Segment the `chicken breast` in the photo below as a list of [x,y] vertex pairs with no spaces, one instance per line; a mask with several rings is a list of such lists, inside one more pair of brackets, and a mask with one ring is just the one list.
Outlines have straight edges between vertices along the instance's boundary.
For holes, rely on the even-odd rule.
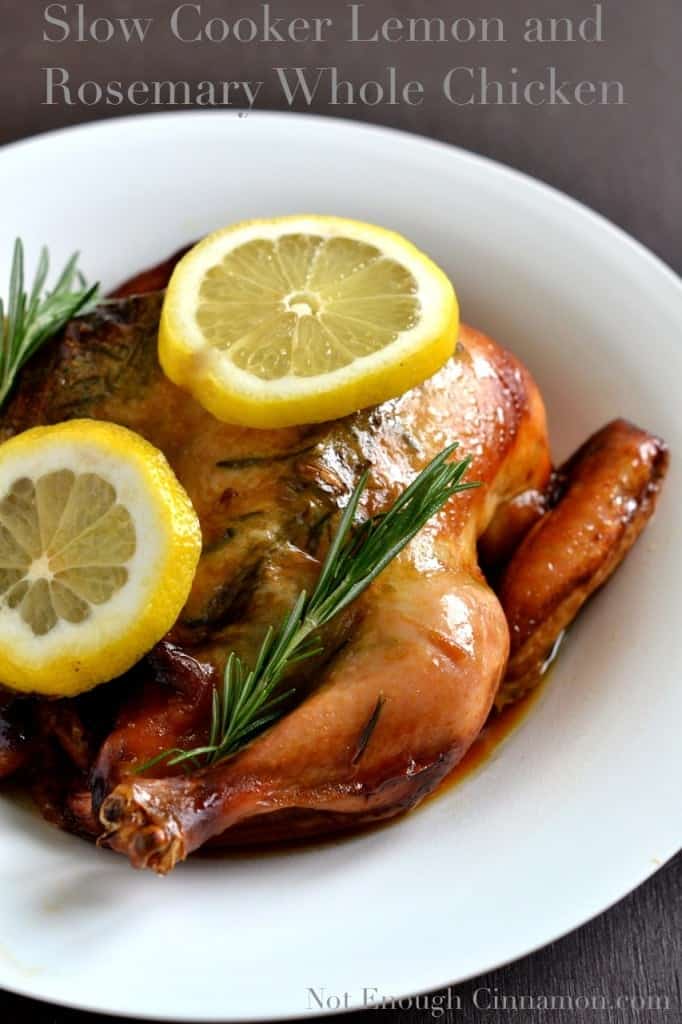
[[[0,437],[34,425],[80,416],[108,419],[138,431],[164,452],[190,495],[201,520],[204,548],[192,593],[174,630],[127,680],[105,734],[59,797],[68,811],[60,817],[50,796],[51,817],[126,854],[134,865],[164,873],[206,842],[262,842],[338,832],[397,814],[417,804],[449,772],[477,737],[501,688],[512,644],[512,696],[532,683],[551,644],[590,593],[611,572],[650,514],[667,459],[662,442],[626,426],[608,428],[608,456],[581,477],[584,452],[561,478],[553,477],[543,402],[531,375],[511,354],[474,329],[463,327],[457,353],[434,377],[399,398],[332,423],[262,432],[220,423],[162,375],[155,352],[162,294],[130,295],[141,287],[164,287],[172,260],[122,289],[127,296],[74,323],[24,371],[16,396],[0,421]],[[138,766],[169,746],[194,746],[207,738],[212,692],[233,649],[249,663],[266,631],[314,581],[337,519],[363,470],[371,470],[360,515],[380,515],[428,462],[453,440],[474,459],[468,477],[481,487],[456,496],[324,636],[324,654],[304,665],[286,684],[296,686],[297,698],[286,715],[234,757],[214,767],[184,773],[159,766],[139,775]],[[594,510],[588,495],[598,493],[606,503],[617,494],[629,519],[601,537],[603,557],[580,562],[578,533]],[[575,596],[569,603],[533,581],[565,532],[576,534],[576,549],[561,561],[561,585]],[[490,578],[502,578],[498,597],[478,564],[482,549]],[[639,472],[623,472],[638,457]]]

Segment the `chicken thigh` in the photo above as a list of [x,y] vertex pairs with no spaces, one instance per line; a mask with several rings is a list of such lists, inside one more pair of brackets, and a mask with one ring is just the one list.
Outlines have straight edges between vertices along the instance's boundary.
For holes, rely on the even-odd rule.
[[[558,474],[552,473],[543,400],[530,374],[511,354],[477,331],[464,326],[456,354],[435,376],[398,398],[332,423],[262,432],[220,423],[163,376],[156,359],[156,335],[162,295],[133,293],[166,285],[173,260],[122,288],[122,298],[71,324],[62,338],[26,367],[14,400],[0,421],[0,437],[42,423],[84,415],[114,421],[137,431],[163,450],[194,503],[202,525],[204,549],[190,599],[172,633],[140,664],[86,773],[80,767],[68,797],[67,828],[80,813],[80,828],[141,866],[163,874],[205,843],[262,842],[339,832],[395,815],[414,806],[446,776],[478,736],[496,699],[509,700],[536,683],[547,652],[586,598],[612,572],[651,514],[668,455],[661,441],[620,421],[605,429]],[[371,470],[360,516],[380,515],[436,453],[454,440],[473,461],[467,478],[482,486],[455,496],[324,637],[324,652],[287,681],[298,697],[286,715],[228,761],[186,773],[161,766],[138,774],[139,766],[169,746],[193,746],[207,739],[212,693],[231,650],[251,661],[266,631],[314,581],[336,522],[363,470]]]

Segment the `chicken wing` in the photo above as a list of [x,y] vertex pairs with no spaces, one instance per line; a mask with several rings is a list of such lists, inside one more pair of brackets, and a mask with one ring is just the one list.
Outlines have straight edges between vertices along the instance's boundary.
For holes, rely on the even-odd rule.
[[557,640],[592,593],[606,582],[642,531],[652,513],[668,464],[668,450],[662,441],[621,419],[611,422],[591,437],[556,474],[548,500],[549,510],[536,522],[520,543],[504,571],[498,592],[511,630],[511,653],[504,684],[496,700],[499,707],[520,697],[538,683],[543,665]]
[[[191,497],[201,520],[204,546],[192,593],[171,635],[136,667],[134,678],[103,689],[122,694],[106,719],[96,751],[71,767],[73,779],[42,797],[45,814],[82,834],[103,830],[100,841],[128,856],[134,865],[165,873],[204,843],[261,842],[334,833],[386,818],[414,806],[442,780],[475,740],[496,700],[512,699],[535,682],[548,649],[588,596],[614,569],[651,513],[668,458],[661,442],[621,422],[604,429],[557,474],[552,473],[543,401],[530,374],[511,354],[472,328],[463,327],[457,355],[427,382],[396,399],[333,423],[263,432],[219,423],[163,376],[155,354],[161,293],[137,294],[165,286],[176,257],[118,288],[120,299],[77,321],[25,368],[13,401],[0,420],[0,439],[33,425],[82,416],[111,420],[137,431],[163,450]],[[455,439],[474,460],[468,477],[482,487],[456,496],[324,636],[324,655],[301,666],[293,679],[298,699],[285,716],[234,757],[216,766],[184,773],[159,766],[139,775],[136,768],[168,746],[193,746],[207,738],[212,690],[232,649],[249,663],[267,630],[314,580],[338,517],[363,470],[371,469],[360,515],[379,515],[438,451]],[[62,723],[59,742],[76,757]]]

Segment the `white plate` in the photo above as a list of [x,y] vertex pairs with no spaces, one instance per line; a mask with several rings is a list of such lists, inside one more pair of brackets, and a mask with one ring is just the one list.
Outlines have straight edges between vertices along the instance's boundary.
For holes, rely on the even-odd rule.
[[[263,1019],[305,1014],[318,1005],[362,1005],[364,988],[397,995],[432,989],[485,971],[551,941],[609,906],[646,878],[680,847],[681,591],[680,475],[675,461],[657,517],[626,563],[573,629],[548,688],[530,716],[474,777],[394,825],[355,839],[297,852],[190,862],[164,880],[133,873],[125,861],[51,829],[31,810],[4,797],[0,802],[0,985],[22,993],[95,1010],[179,1020]],[[556,452],[560,458],[603,422],[620,413],[661,434],[682,453],[682,287],[675,276],[640,246],[585,208],[524,176],[464,152],[390,131],[304,116],[263,114],[247,117],[188,113],[110,121],[17,144],[0,153],[0,280],[5,281],[12,238],[21,233],[32,255],[47,241],[57,262],[79,247],[87,271],[108,286],[221,224],[250,216],[315,211],[362,217],[402,231],[444,265],[457,284],[466,318],[513,348],[536,373],[549,407]]]

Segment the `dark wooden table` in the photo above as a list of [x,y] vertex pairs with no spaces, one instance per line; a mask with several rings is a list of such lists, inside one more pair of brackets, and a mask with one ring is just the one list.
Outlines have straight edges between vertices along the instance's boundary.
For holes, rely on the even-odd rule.
[[[272,19],[327,17],[335,22],[321,42],[181,43],[172,36],[168,22],[175,0],[92,0],[84,6],[89,18],[145,17],[154,19],[144,43],[77,41],[76,3],[51,6],[53,17],[68,21],[68,39],[54,43],[43,40],[45,29],[54,40],[67,35],[67,27],[43,22],[46,3],[30,0],[0,0],[0,144],[77,122],[153,109],[127,101],[120,106],[92,105],[46,103],[46,67],[65,68],[73,91],[84,81],[175,80],[195,85],[202,80],[264,80],[256,108],[286,109],[288,104],[272,68],[338,66],[340,76],[355,84],[385,78],[387,67],[395,67],[402,82],[418,78],[424,86],[423,104],[334,105],[326,88],[310,104],[295,102],[293,109],[374,121],[451,142],[508,163],[566,191],[611,218],[682,272],[682,131],[679,118],[682,87],[682,11],[677,0],[603,0],[602,41],[585,43],[578,38],[582,19],[596,17],[593,0],[484,0],[369,0],[362,9],[362,36],[371,36],[388,17],[402,19],[406,35],[408,18],[479,19],[504,18],[505,42],[480,42],[481,23],[474,24],[474,42],[350,42],[350,12],[342,0],[271,0]],[[451,994],[451,1021],[609,1021],[682,1021],[680,966],[682,962],[682,858],[678,857],[627,899],[570,936],[510,966],[456,988]],[[561,81],[622,82],[623,104],[556,103],[535,106],[528,103],[450,105],[441,92],[442,79],[450,67],[487,67],[490,81],[545,79],[552,65]],[[95,1018],[0,993],[0,1021],[38,1024],[69,1024]],[[262,5],[245,0],[202,0],[202,18],[185,22],[183,33],[192,35],[213,16],[233,22],[242,15],[262,22]],[[536,15],[573,18],[574,42],[523,43],[523,20]],[[390,1011],[406,1024],[438,1018],[435,1000],[431,1007]],[[519,1002],[522,996],[540,1000],[564,996],[563,1009],[536,1012]],[[592,39],[596,25],[586,22],[583,34]],[[598,86],[581,94],[585,100],[600,93]],[[50,168],[45,168],[45,189],[49,200]],[[471,29],[461,20],[460,39]],[[396,22],[386,32],[398,35]]]

